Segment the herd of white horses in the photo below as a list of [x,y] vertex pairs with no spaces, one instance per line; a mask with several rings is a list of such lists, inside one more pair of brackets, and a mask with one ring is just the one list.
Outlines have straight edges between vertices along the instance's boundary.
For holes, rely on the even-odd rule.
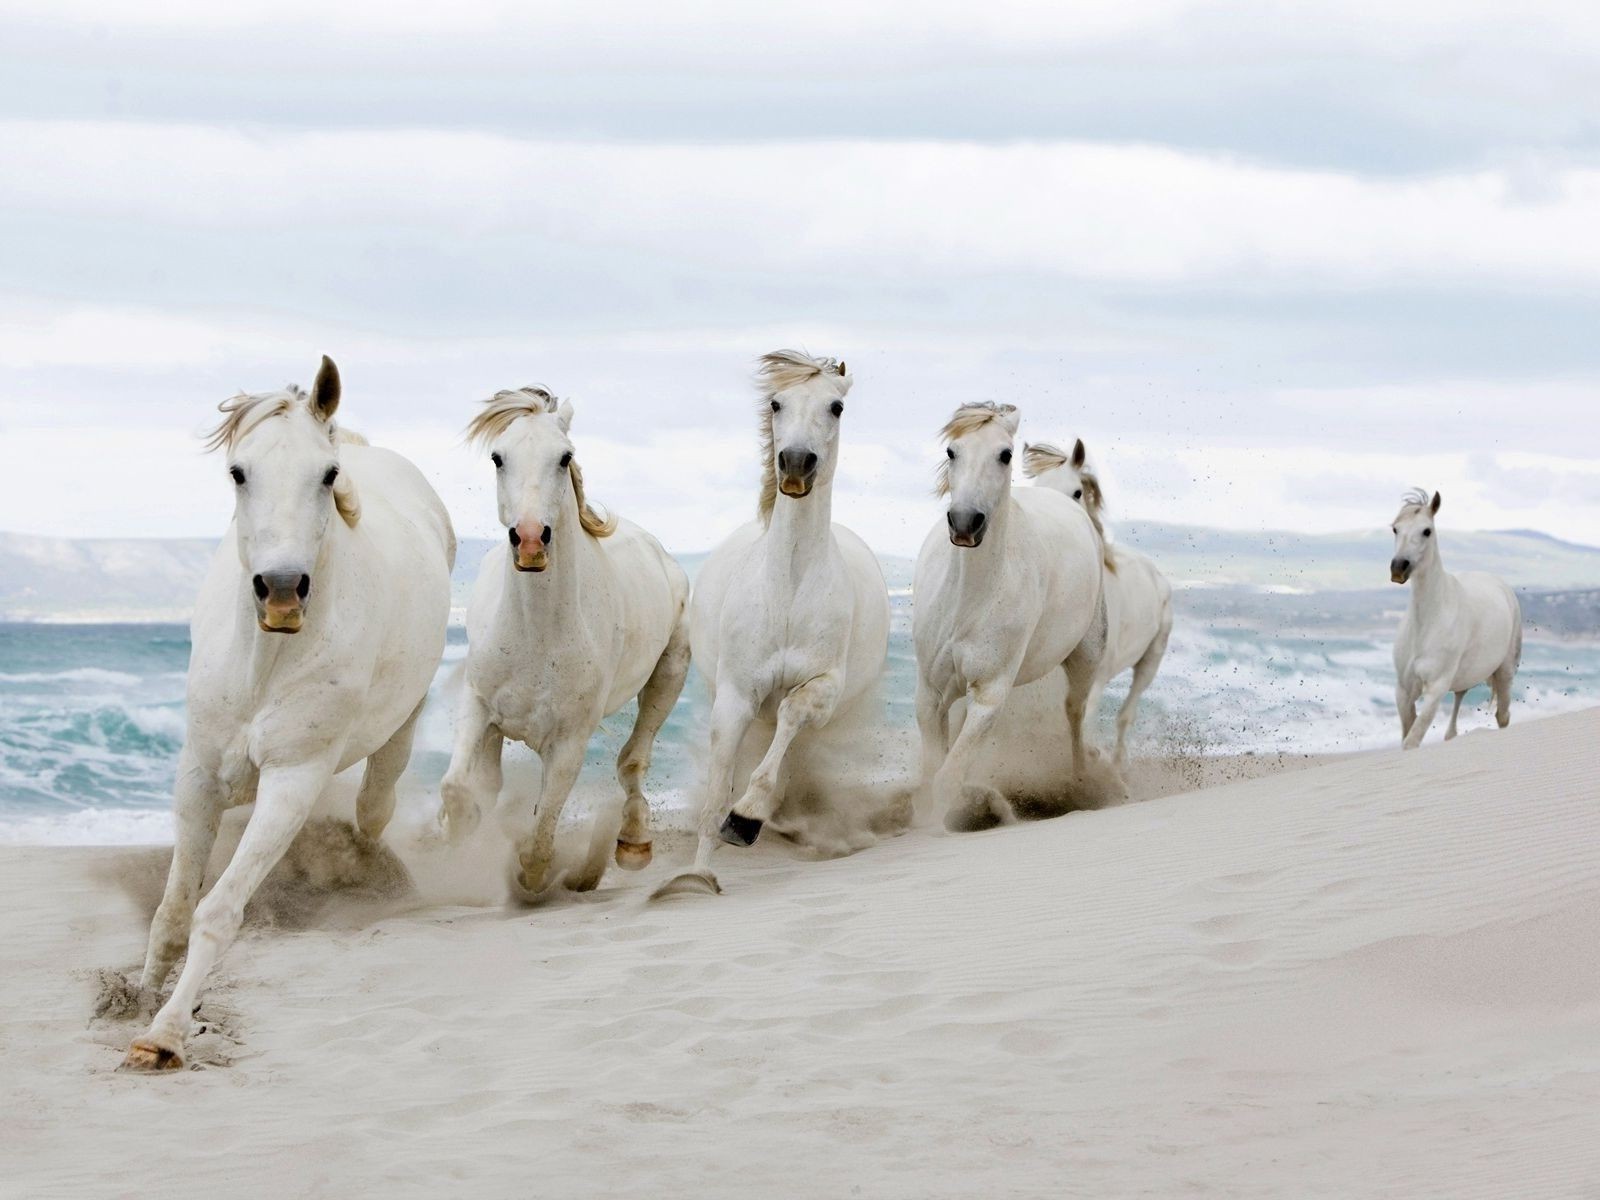
[[[831,518],[849,373],[837,360],[778,350],[759,360],[762,482],[757,515],[709,555],[692,590],[683,569],[644,528],[588,505],[571,435],[573,408],[540,387],[500,392],[469,423],[468,438],[487,453],[506,539],[482,563],[467,612],[469,646],[452,758],[440,790],[442,835],[459,841],[498,800],[505,740],[528,745],[542,763],[534,829],[516,843],[515,887],[532,896],[556,886],[595,887],[604,859],[577,878],[551,878],[556,829],[601,720],[637,698],[637,719],[616,764],[625,798],[613,848],[618,866],[640,870],[653,855],[644,783],[653,745],[695,661],[710,691],[709,748],[694,864],[671,887],[720,891],[710,860],[719,841],[748,846],[782,811],[786,760],[795,742],[874,694],[885,672],[890,616],[886,582],[869,546]],[[456,542],[445,506],[412,463],[336,426],[341,382],[325,357],[313,386],[231,398],[208,445],[225,454],[236,512],[196,601],[188,689],[187,732],[175,784],[176,846],[164,895],[153,920],[140,989],[154,997],[183,957],[178,983],[123,1062],[130,1070],[176,1069],[204,981],[241,926],[245,905],[302,828],[334,775],[365,759],[355,814],[360,834],[378,839],[391,819],[420,711],[444,649]],[[1081,778],[1092,754],[1084,726],[1111,678],[1132,669],[1109,766],[1120,775],[1139,698],[1158,670],[1173,623],[1172,588],[1150,560],[1103,537],[1100,490],[1080,440],[1069,453],[1044,444],[1022,446],[1022,466],[1037,486],[1012,487],[1019,414],[1014,406],[976,402],[959,407],[944,428],[938,488],[947,512],[922,545],[915,569],[913,632],[922,766],[916,813],[935,822],[976,797],[1000,822],[1015,819],[1005,796],[971,779],[975,759],[1014,689],[1063,671],[1073,772]],[[1518,601],[1499,579],[1443,570],[1434,525],[1440,497],[1413,494],[1396,517],[1392,579],[1412,586],[1410,608],[1395,651],[1404,746],[1419,745],[1444,696],[1490,681],[1503,727],[1521,643]],[[226,808],[255,803],[230,863],[202,900],[203,875]],[[738,751],[754,732],[765,751],[743,779]]]

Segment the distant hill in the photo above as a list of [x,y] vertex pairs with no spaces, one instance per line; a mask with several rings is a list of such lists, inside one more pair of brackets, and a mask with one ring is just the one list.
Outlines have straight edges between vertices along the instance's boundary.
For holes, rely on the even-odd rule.
[[[121,621],[186,620],[214,545],[209,539],[59,539],[0,533],[0,620],[78,620]],[[1117,541],[1149,553],[1176,583],[1187,588],[1221,586],[1317,593],[1386,589],[1390,541],[1383,532],[1317,535],[1282,532],[1245,532],[1131,521],[1117,529]],[[1443,548],[1451,569],[1490,569],[1521,589],[1545,590],[1600,589],[1600,548],[1573,544],[1530,531],[1464,532],[1446,530]],[[491,541],[470,538],[462,543],[453,580],[456,606],[464,606],[467,590]],[[891,588],[910,586],[912,560],[884,555],[883,566]],[[678,556],[692,577],[707,556],[697,553]],[[1401,589],[1393,589],[1392,603],[1403,606]]]

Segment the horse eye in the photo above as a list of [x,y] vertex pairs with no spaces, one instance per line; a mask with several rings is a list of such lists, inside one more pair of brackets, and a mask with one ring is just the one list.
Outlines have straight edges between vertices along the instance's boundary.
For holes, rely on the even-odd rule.
[[1009,448],[1001,451],[999,457],[1000,464],[1009,465],[1012,460],[1012,452]]
[[339,473],[339,467],[335,465],[329,468],[323,478],[323,486],[327,487],[331,487],[335,481]]
[[1431,537],[1431,528],[1423,530],[1423,537]]
[[229,470],[230,475],[235,484],[241,486],[245,483],[245,474],[241,467],[233,466]]
[[497,470],[503,468],[503,458],[497,451],[490,455],[492,464]]
[[770,403],[771,412],[775,413],[779,412],[781,408],[780,402],[775,399],[773,399]]
[[835,400],[830,406],[832,414],[837,418],[841,417],[845,407],[841,401]]
[[1077,489],[1073,494],[1073,498],[1076,500],[1080,500],[1083,494],[1082,489]]
[[953,447],[947,447],[947,456],[950,460],[954,460],[957,457]]
[[567,451],[560,460],[559,465],[561,469],[566,469],[570,466],[572,459],[572,451]]

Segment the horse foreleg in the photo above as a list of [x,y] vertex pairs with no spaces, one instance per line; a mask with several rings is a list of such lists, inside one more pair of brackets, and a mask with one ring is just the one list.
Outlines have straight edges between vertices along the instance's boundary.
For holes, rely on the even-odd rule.
[[573,735],[554,742],[540,752],[542,771],[540,795],[533,832],[517,845],[518,871],[513,882],[529,898],[538,896],[545,887],[561,813],[581,770],[588,737]]
[[921,745],[921,770],[918,794],[919,820],[925,818],[933,796],[934,779],[947,754],[949,746],[949,706],[938,692],[919,674],[916,695],[916,713]]
[[681,892],[720,892],[720,885],[709,866],[723,820],[731,807],[734,770],[739,748],[755,714],[754,705],[731,686],[724,685],[716,690],[711,712],[708,775],[704,800],[699,818],[696,855],[690,871],[674,877],[652,893],[656,898]]
[[1452,713],[1443,740],[1451,740],[1457,736],[1457,721],[1466,692],[1457,690],[1454,694]]
[[[972,762],[1003,707],[1012,687],[1013,672],[1008,672],[1003,678],[971,686],[968,691],[965,717],[960,731],[935,775],[932,791],[935,815],[943,822],[947,821],[964,784]],[[995,814],[1003,823],[1015,822],[1015,815],[1007,801],[995,791],[990,801],[996,808]]]
[[396,801],[395,787],[409,761],[416,727],[425,703],[424,699],[384,746],[368,757],[356,803],[357,827],[363,835],[375,839],[381,836],[392,817]]
[[764,823],[770,819],[777,802],[780,773],[784,759],[795,738],[806,729],[827,723],[835,710],[842,687],[842,674],[838,671],[830,671],[814,677],[790,691],[780,703],[775,734],[766,753],[751,777],[744,795],[733,807],[719,831],[724,840],[748,846],[756,840]]
[[621,826],[616,838],[615,857],[618,866],[628,870],[641,870],[649,864],[652,854],[648,804],[641,786],[650,765],[655,739],[679,698],[688,671],[690,656],[686,619],[680,618],[670,640],[638,698],[638,714],[632,731],[618,758],[617,776],[625,794]]
[[1396,685],[1396,706],[1402,728],[1402,739],[1407,737],[1416,719],[1416,710],[1415,695],[1409,686],[1403,682]]
[[1433,721],[1447,689],[1447,684],[1429,685],[1423,693],[1415,721],[1406,735],[1403,744],[1403,749],[1415,749],[1420,745]]
[[1099,664],[1097,660],[1079,651],[1074,651],[1063,665],[1067,683],[1065,706],[1066,721],[1072,742],[1073,773],[1076,780],[1085,780],[1087,769],[1086,725],[1091,696],[1098,701],[1095,676]]
[[439,821],[448,842],[457,842],[471,832],[479,822],[484,806],[493,807],[503,782],[501,760],[504,738],[481,699],[468,683],[463,689],[456,717],[457,725],[451,761],[440,787],[441,801]]
[[174,851],[163,898],[153,918],[140,987],[152,993],[163,986],[173,966],[186,947],[207,861],[214,845],[223,808],[223,789],[214,776],[196,763],[187,749],[180,755],[174,801],[176,833]]
[[335,764],[331,756],[311,763],[262,770],[254,811],[230,864],[198,907],[189,938],[186,962],[171,996],[157,1014],[146,1034],[133,1042],[122,1064],[133,1070],[160,1070],[181,1068],[183,1046],[202,987],[220,954],[232,943],[241,925],[245,905],[300,831],[332,775]]

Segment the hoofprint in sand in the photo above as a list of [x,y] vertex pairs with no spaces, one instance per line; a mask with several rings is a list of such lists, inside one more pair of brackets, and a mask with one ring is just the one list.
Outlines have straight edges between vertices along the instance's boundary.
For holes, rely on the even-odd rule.
[[91,1017],[99,969],[136,966],[163,851],[14,848],[0,853],[7,1010],[0,1032],[0,1093],[6,1097],[2,1191],[9,1195],[297,1195],[1096,1196],[1579,1196],[1600,1187],[1600,955],[1600,708],[1430,745],[1419,753],[1384,752],[1151,801],[963,836],[915,831],[845,860],[798,862],[773,845],[726,857],[729,894],[644,901],[674,857],[590,895],[536,910],[375,901],[246,931],[211,981],[188,1071],[156,1079],[115,1074],[129,1024]]

